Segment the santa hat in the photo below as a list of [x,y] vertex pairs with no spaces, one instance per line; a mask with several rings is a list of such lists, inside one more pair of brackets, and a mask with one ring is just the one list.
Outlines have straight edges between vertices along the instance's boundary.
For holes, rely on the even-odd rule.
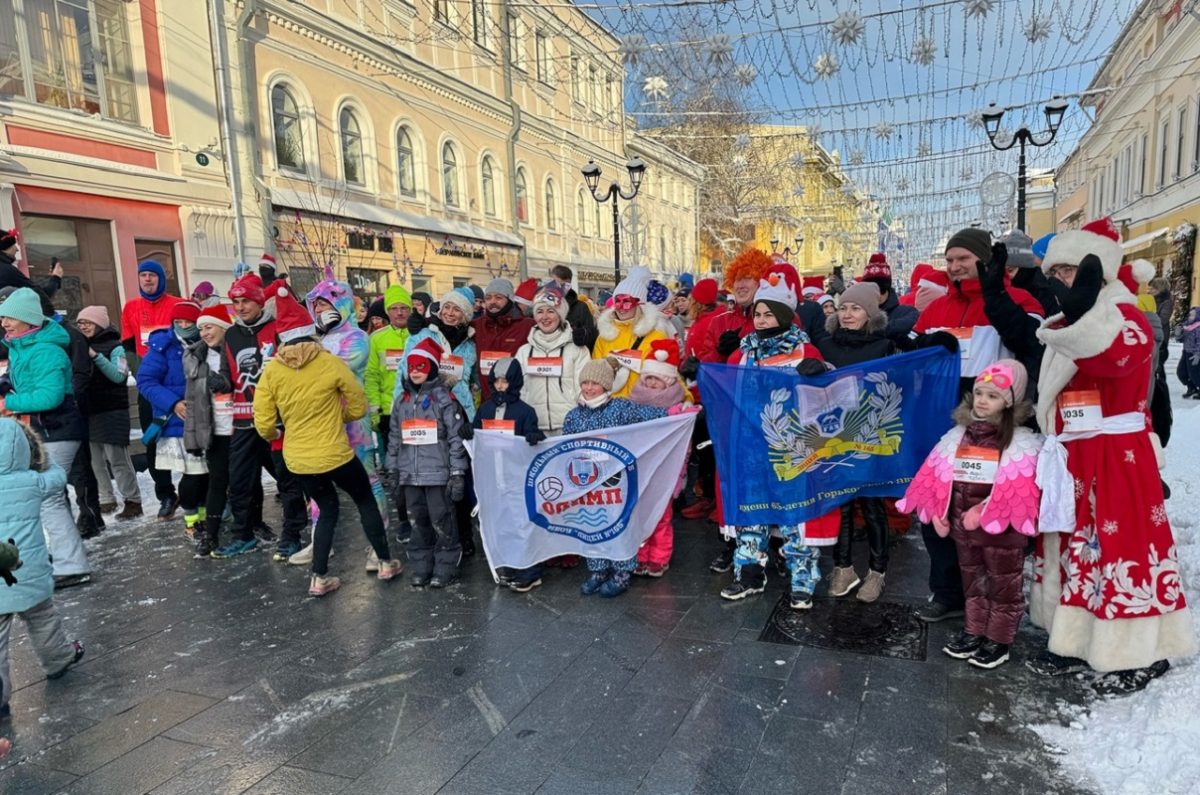
[[822,293],[814,298],[815,303],[819,305],[823,305],[826,303],[834,303],[835,301],[834,297],[827,294]]
[[1095,254],[1100,260],[1105,280],[1110,282],[1118,278],[1118,273],[1124,254],[1118,231],[1109,216],[1092,221],[1078,230],[1070,230],[1057,234],[1050,242],[1042,262],[1042,270],[1047,274],[1054,265],[1079,265],[1088,254]]
[[882,252],[876,252],[870,256],[868,264],[864,270],[863,275],[863,279],[867,280],[876,279],[886,279],[890,280],[892,276],[890,266],[887,261],[886,255]]
[[640,302],[646,302],[651,278],[650,272],[645,266],[633,266],[627,275],[616,287],[613,292],[613,296],[626,295],[635,298]]
[[201,311],[199,316],[196,322],[198,326],[210,325],[219,327],[226,330],[230,328],[232,324],[227,306],[219,304],[218,305],[205,308]]
[[201,312],[201,307],[196,303],[189,301],[181,301],[173,306],[170,313],[170,320],[173,322],[179,320],[189,321],[195,324]]
[[664,339],[652,342],[650,349],[645,353],[640,373],[642,376],[653,375],[661,378],[669,383],[678,379],[679,353],[678,343],[674,340]]
[[410,350],[406,357],[406,363],[411,370],[415,359],[424,359],[432,363],[434,372],[439,367],[443,354],[443,348],[436,340],[431,337],[426,337]]
[[305,307],[300,304],[285,287],[278,287],[273,291],[272,296],[275,300],[276,332],[282,344],[306,337],[316,337],[316,330],[313,319]]
[[715,279],[708,278],[697,281],[691,293],[691,298],[701,305],[706,306],[717,303],[718,295],[718,285]]
[[537,279],[529,278],[522,282],[516,289],[513,297],[513,301],[518,304],[524,306],[532,306],[538,287]]
[[1133,295],[1138,295],[1141,285],[1145,285],[1156,276],[1156,271],[1152,263],[1144,259],[1138,259],[1128,263],[1122,264],[1118,271],[1118,278]]
[[278,265],[275,257],[272,254],[264,252],[260,258],[258,265],[259,269],[270,268],[273,273]]
[[19,237],[18,233],[16,229],[0,232],[0,251],[8,249],[17,244]]
[[804,299],[809,300],[814,300],[823,293],[823,289],[821,287],[811,286],[804,286],[801,292]]
[[229,295],[230,299],[245,298],[261,306],[266,302],[262,279],[256,273],[248,273],[236,280],[230,288]]
[[764,252],[755,248],[748,248],[738,255],[725,266],[723,284],[725,290],[732,291],[734,283],[745,278],[751,278],[757,281],[762,279],[763,275],[773,263],[770,257]]
[[801,282],[803,287],[807,288],[810,287],[816,288],[821,291],[824,292],[825,277],[820,275],[812,275],[810,276],[804,276]]

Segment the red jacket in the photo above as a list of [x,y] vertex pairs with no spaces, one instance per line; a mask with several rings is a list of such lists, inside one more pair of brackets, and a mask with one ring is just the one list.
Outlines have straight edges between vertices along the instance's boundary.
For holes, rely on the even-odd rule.
[[724,310],[714,308],[699,315],[688,330],[685,337],[684,358],[694,356],[699,360],[704,361],[703,351],[706,344],[709,327],[713,319]]
[[483,401],[490,397],[490,387],[487,376],[482,367],[485,352],[502,352],[513,357],[521,346],[526,343],[534,323],[533,319],[522,316],[515,305],[510,304],[510,311],[495,318],[491,317],[486,313],[472,322],[477,355],[478,380],[481,387]]
[[172,325],[170,317],[173,307],[186,299],[179,297],[165,294],[153,301],[140,297],[132,299],[126,303],[122,310],[120,321],[120,336],[123,341],[132,339],[139,359],[144,357],[148,349],[147,342],[150,333],[160,329],[168,328]]
[[717,351],[718,342],[722,334],[728,331],[737,331],[740,337],[744,337],[753,331],[752,303],[744,308],[736,306],[732,309],[715,312],[708,326],[706,336],[703,344],[697,344],[698,356],[701,361],[714,362],[725,362],[727,357],[722,357]]
[[[973,378],[998,359],[1013,356],[1002,343],[1001,336],[986,315],[980,282],[976,279],[954,283],[947,294],[936,299],[919,315],[912,333],[921,334],[941,329],[954,330],[959,339],[962,362],[961,377]],[[1025,290],[1008,285],[1007,291],[1015,303],[1031,315],[1044,316],[1043,306]]]

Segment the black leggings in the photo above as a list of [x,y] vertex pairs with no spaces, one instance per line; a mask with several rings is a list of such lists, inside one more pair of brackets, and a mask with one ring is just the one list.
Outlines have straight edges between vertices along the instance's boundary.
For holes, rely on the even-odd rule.
[[694,423],[692,438],[693,452],[697,466],[697,479],[703,498],[709,500],[714,500],[716,493],[715,481],[716,477],[716,467],[714,447],[711,443],[701,448],[700,444],[711,441],[706,419]]
[[316,575],[325,576],[336,524],[339,517],[339,502],[336,489],[340,488],[353,500],[358,511],[364,532],[380,561],[386,561],[390,559],[383,521],[366,470],[356,455],[346,463],[329,472],[310,475],[297,475],[305,491],[317,505],[320,513],[314,532],[314,543],[312,571]]
[[178,494],[181,507],[185,515],[196,514],[199,507],[205,505],[209,486],[209,474],[184,474],[178,484]]

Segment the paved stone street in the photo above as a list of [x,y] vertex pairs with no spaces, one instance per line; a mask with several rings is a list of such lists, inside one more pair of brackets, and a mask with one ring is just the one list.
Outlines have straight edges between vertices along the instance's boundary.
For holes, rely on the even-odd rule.
[[[306,573],[256,554],[231,561],[193,561],[179,528],[148,522],[107,533],[88,545],[97,581],[58,595],[69,630],[87,644],[86,659],[61,680],[46,682],[32,656],[23,629],[15,631],[13,715],[0,729],[15,745],[0,776],[0,792],[103,795],[209,793],[691,793],[1074,793],[1027,724],[1051,720],[1083,697],[1080,683],[1036,681],[1021,663],[1041,642],[1033,630],[1023,630],[1012,662],[988,674],[939,653],[951,625],[930,628],[926,661],[917,661],[758,641],[779,591],[746,603],[726,604],[716,596],[723,578],[705,567],[717,547],[715,533],[699,525],[681,525],[671,572],[660,581],[637,581],[629,594],[612,601],[577,594],[582,571],[551,570],[544,587],[524,597],[494,586],[481,559],[466,564],[465,582],[444,592],[414,592],[405,582],[381,583],[361,572],[365,542],[353,527],[340,530],[331,570],[347,580],[340,592],[320,600],[305,596]],[[885,600],[917,605],[924,593],[925,560],[919,537],[911,533],[895,546]]]

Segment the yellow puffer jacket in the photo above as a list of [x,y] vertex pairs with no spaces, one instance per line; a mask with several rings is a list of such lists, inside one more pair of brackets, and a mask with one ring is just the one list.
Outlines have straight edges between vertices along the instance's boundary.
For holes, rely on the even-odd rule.
[[[617,319],[613,309],[606,309],[600,316],[597,323],[599,332],[592,354],[592,359],[603,359],[610,355],[618,355],[627,350],[637,350],[639,355],[627,357],[634,367],[640,369],[640,361],[651,348],[651,343],[669,337],[662,323],[662,316],[653,305],[642,303],[638,308],[632,319],[623,321]],[[612,397],[627,397],[639,376],[638,371],[627,366],[625,361],[616,376]]]
[[346,424],[364,417],[368,411],[365,391],[347,365],[338,357],[325,351],[318,342],[303,341],[281,347],[276,355],[265,367],[254,397],[254,419],[257,432],[269,441],[279,436],[279,423],[285,428],[282,452],[287,468],[297,474],[315,474],[329,472],[350,461],[354,456],[345,429]]

